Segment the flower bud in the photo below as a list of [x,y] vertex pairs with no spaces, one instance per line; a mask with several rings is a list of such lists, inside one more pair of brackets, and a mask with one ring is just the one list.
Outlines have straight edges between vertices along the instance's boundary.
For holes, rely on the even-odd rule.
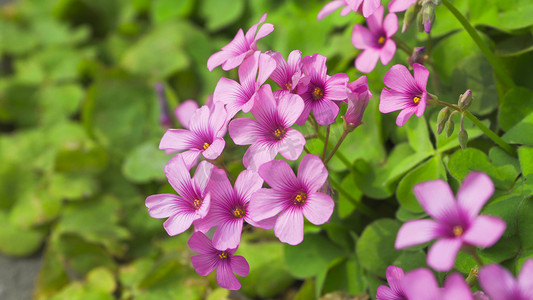
[[155,88],[160,108],[160,112],[159,121],[162,126],[166,128],[170,128],[172,125],[172,120],[169,111],[169,109],[165,93],[165,89],[162,83],[155,83]]
[[459,99],[458,104],[461,109],[469,107],[472,101],[472,93],[470,89],[468,89],[465,93],[461,95]]
[[418,4],[414,4],[416,5],[411,5],[406,11],[404,15],[403,25],[402,26],[402,33],[405,33],[410,25],[416,20],[420,7]]
[[466,279],[467,284],[470,286],[471,286],[475,285],[478,279],[479,275],[479,268],[477,265],[473,267],[470,272]]
[[438,115],[437,122],[437,134],[441,134],[449,117],[450,113],[450,109],[448,107],[444,107],[439,113]]
[[424,29],[425,32],[429,34],[430,32],[435,19],[435,8],[436,8],[434,3],[430,1],[429,1],[424,4],[424,5],[422,9],[422,21]]
[[410,66],[413,66],[414,63],[424,64],[425,57],[425,53],[426,47],[415,47],[412,54],[408,59]]
[[445,127],[446,131],[446,135],[448,139],[453,133],[454,131],[454,122],[452,118],[450,117],[446,123]]
[[348,107],[345,115],[343,119],[344,130],[348,131],[352,131],[359,126],[362,122],[363,115],[366,108],[372,95],[368,88],[366,75],[351,83],[348,83],[346,87]]
[[458,134],[458,138],[459,142],[460,145],[462,150],[464,150],[466,148],[468,140],[468,135],[466,131],[462,128],[461,129]]

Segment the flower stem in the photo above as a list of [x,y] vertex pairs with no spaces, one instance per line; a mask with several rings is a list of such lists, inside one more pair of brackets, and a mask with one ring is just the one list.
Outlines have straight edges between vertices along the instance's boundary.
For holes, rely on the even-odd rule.
[[409,56],[413,54],[413,49],[407,44],[402,40],[397,37],[393,36],[392,38],[398,47],[400,49],[405,52]]
[[326,154],[328,142],[329,141],[330,129],[331,125],[328,125],[326,131],[326,135],[324,143],[324,146],[322,154],[322,160],[323,162]]
[[447,8],[457,19],[461,24],[477,45],[483,53],[489,62],[492,66],[499,79],[509,88],[515,87],[515,85],[507,71],[498,59],[494,55],[489,48],[481,38],[477,32],[467,19],[447,0],[442,0],[442,2]]
[[346,137],[348,135],[349,131],[345,130],[344,129],[343,133],[335,146],[332,151],[329,155],[324,161],[324,164],[327,164],[335,154]]
[[513,156],[516,156],[516,150],[512,146],[507,143],[495,133],[487,127],[478,119],[474,115],[468,111],[462,109],[456,105],[450,104],[439,100],[436,98],[437,103],[449,107],[457,111],[465,114],[467,118],[471,120],[483,133],[504,150]]

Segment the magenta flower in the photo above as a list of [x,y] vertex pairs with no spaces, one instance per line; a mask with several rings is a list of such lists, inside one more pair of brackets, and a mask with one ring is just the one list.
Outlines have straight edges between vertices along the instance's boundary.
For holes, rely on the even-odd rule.
[[276,63],[274,59],[268,55],[256,51],[252,56],[248,57],[241,66],[238,71],[240,84],[233,80],[222,77],[217,84],[214,93],[213,99],[214,103],[225,103],[229,119],[233,118],[238,111],[249,112],[254,105],[257,92],[261,86],[270,76],[276,67]]
[[446,278],[443,288],[439,288],[438,284],[433,274],[430,270],[421,268],[423,269],[417,269],[407,273],[402,281],[402,287],[407,299],[420,300],[473,300],[472,292],[462,276],[457,273],[452,274]]
[[182,153],[183,159],[188,169],[192,168],[196,163],[201,153],[207,159],[216,159],[221,153],[225,146],[225,142],[223,138],[226,132],[226,110],[222,104],[218,104],[213,107],[212,111],[205,105],[198,109],[192,116],[188,125],[189,129],[168,129],[160,141],[159,149],[175,151],[186,151]]
[[250,217],[250,211],[249,202],[252,194],[262,187],[263,181],[257,173],[247,170],[240,173],[233,188],[224,171],[219,169],[214,169],[208,189],[212,196],[210,209],[206,217],[195,223],[195,229],[206,233],[211,227],[218,226],[213,237],[213,245],[216,249],[223,250],[229,248],[235,248],[239,245],[244,221],[256,227],[267,229],[273,228],[274,223],[274,219],[270,219],[260,222],[254,222]]
[[400,12],[405,11],[411,6],[417,2],[417,0],[393,0],[389,3],[388,8],[390,12]]
[[339,8],[344,7],[341,11],[341,16],[346,16],[350,11],[359,12],[366,18],[373,14],[380,5],[380,0],[335,0],[325,5],[319,13],[317,19],[320,20]]
[[492,300],[506,300],[510,299],[517,300],[533,300],[533,259],[529,259],[523,265],[517,280],[515,280],[512,274],[507,270],[498,265],[494,264],[483,267],[480,271],[479,276],[479,282],[484,291],[489,295]]
[[299,125],[303,125],[306,121],[312,109],[315,118],[320,125],[327,125],[333,123],[339,111],[339,106],[333,101],[342,101],[347,99],[346,90],[346,84],[349,79],[347,75],[343,73],[336,74],[332,76],[327,75],[326,57],[319,54],[315,54],[312,56],[307,56],[302,59],[304,72],[309,79],[309,84],[298,86],[298,93],[304,101],[305,106],[303,112],[296,122]]
[[348,83],[346,87],[348,107],[346,113],[344,117],[346,124],[350,130],[353,130],[361,124],[364,112],[369,102],[369,100],[372,96],[367,84],[367,76],[362,76],[352,83]]
[[466,177],[458,191],[456,201],[451,189],[445,181],[439,180],[427,181],[414,186],[414,193],[425,212],[436,220],[425,219],[409,221],[403,224],[398,233],[395,245],[396,249],[400,249],[423,243],[438,238],[429,251],[427,257],[427,262],[429,266],[438,271],[449,271],[453,266],[457,253],[463,245],[471,245],[479,247],[490,247],[499,240],[505,230],[506,225],[504,221],[494,216],[478,215],[483,206],[493,193],[494,189],[492,181],[486,174],[479,172],[472,172]]
[[216,274],[218,284],[223,288],[231,290],[239,290],[241,286],[234,273],[245,278],[249,273],[249,266],[245,258],[241,256],[235,256],[236,248],[228,249],[222,251],[214,248],[210,239],[201,232],[195,232],[188,241],[189,248],[201,254],[191,256],[191,259],[193,266],[197,273],[202,276],[206,276],[216,269],[217,269]]
[[268,23],[263,24],[257,32],[258,26],[266,21],[267,14],[265,13],[261,18],[258,23],[254,25],[247,31],[246,36],[241,28],[239,30],[234,38],[230,43],[223,47],[221,51],[217,52],[210,56],[207,62],[207,68],[211,71],[218,66],[222,64],[222,69],[227,71],[236,68],[242,63],[244,59],[251,55],[257,50],[256,44],[258,40],[268,35],[274,30],[274,26],[272,24]]
[[381,101],[379,107],[380,113],[389,113],[397,110],[401,110],[396,120],[397,126],[403,126],[408,119],[414,114],[418,117],[422,116],[425,110],[427,101],[429,96],[426,90],[427,81],[429,76],[429,71],[422,65],[416,63],[413,64],[414,72],[414,79],[404,65],[395,65],[385,74],[384,83],[391,89],[383,88],[381,95]]
[[290,93],[296,93],[296,88],[303,76],[301,57],[301,51],[297,50],[293,50],[289,55],[287,61],[285,61],[280,52],[274,51],[268,51],[267,54],[274,58],[276,63],[276,67],[270,76],[273,81],[281,87],[282,91],[286,91]]
[[390,287],[382,285],[378,287],[376,295],[377,300],[407,300],[401,284],[404,277],[404,273],[402,269],[398,267],[394,266],[389,266],[386,271],[386,275],[387,281]]
[[178,194],[179,196],[172,194],[158,194],[147,197],[145,203],[149,213],[152,218],[169,218],[164,223],[164,228],[171,237],[181,233],[188,229],[194,221],[205,217],[209,209],[210,203],[210,195],[206,190],[213,167],[211,163],[204,161],[199,164],[196,170],[194,177],[191,179],[188,169],[183,160],[182,155],[178,154],[171,159],[167,164],[164,171],[170,184]]
[[260,89],[258,96],[259,100],[251,111],[257,121],[247,118],[234,119],[229,125],[229,132],[234,142],[238,145],[246,145],[251,144],[244,156],[243,161],[245,167],[255,171],[264,163],[272,161],[279,152],[285,158],[289,160],[296,160],[300,156],[306,141],[303,135],[295,129],[290,128],[295,122],[303,110],[304,104],[302,100],[299,96],[292,94],[281,94],[278,102],[274,97],[270,86],[268,85]]
[[366,73],[371,72],[375,67],[380,58],[382,65],[387,65],[392,59],[396,51],[396,45],[391,37],[398,31],[398,21],[397,16],[393,13],[389,13],[383,21],[384,10],[384,6],[379,6],[375,13],[367,18],[368,29],[360,24],[354,25],[352,36],[352,43],[355,48],[363,50],[358,56],[355,62],[355,67],[360,71]]
[[328,171],[317,155],[308,154],[302,158],[296,177],[287,161],[274,160],[264,164],[259,168],[259,175],[273,188],[269,189],[263,188],[253,194],[250,203],[250,216],[256,222],[270,218],[278,215],[274,228],[275,235],[283,242],[293,245],[299,244],[303,240],[304,232],[304,215],[312,224],[321,225],[329,220],[333,211],[334,205],[332,198],[328,195],[317,191],[323,186],[328,176]]

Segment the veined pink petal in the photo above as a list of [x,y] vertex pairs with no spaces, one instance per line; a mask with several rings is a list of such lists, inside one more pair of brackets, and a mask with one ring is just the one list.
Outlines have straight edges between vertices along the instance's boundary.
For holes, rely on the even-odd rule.
[[317,20],[321,20],[332,13],[339,8],[346,5],[344,0],[335,0],[326,4],[320,11],[317,16]]
[[356,69],[360,71],[360,72],[367,73],[371,72],[375,67],[381,55],[379,50],[372,48],[367,48],[359,54],[355,61],[355,65]]
[[287,74],[289,74],[290,73],[289,68],[287,63],[284,59],[280,52],[276,51],[268,51],[267,54],[271,56],[276,62],[276,68],[272,73],[270,77],[276,84],[282,88],[284,88],[287,78]]
[[250,268],[249,265],[244,257],[240,256],[232,256],[231,258],[231,262],[230,262],[232,270],[238,275],[244,277],[248,276]]
[[404,297],[398,296],[391,288],[383,285],[382,285],[378,287],[376,294],[376,299],[383,300],[403,300],[406,298]]
[[324,56],[316,53],[311,56],[307,56],[302,58],[303,68],[306,75],[310,77],[312,82],[325,82],[327,79],[327,69],[326,62],[327,58]]
[[307,120],[311,111],[311,104],[307,101],[305,102],[304,103],[304,109],[301,114],[299,118],[296,120],[296,124],[303,126]]
[[315,192],[317,193],[308,194],[308,197],[303,207],[303,213],[306,219],[310,221],[313,225],[320,225],[328,222],[333,212],[334,206],[334,202],[332,198],[328,195],[320,192]]
[[352,43],[355,48],[363,50],[365,49],[372,48],[375,44],[376,37],[365,27],[359,24],[355,24],[353,28],[352,35]]
[[193,100],[187,100],[183,102],[175,109],[175,114],[177,119],[184,128],[189,128],[188,125],[192,115],[199,108],[197,103]]
[[246,51],[241,53],[237,55],[235,55],[230,58],[221,66],[224,71],[228,71],[233,69],[241,65],[243,61],[253,53],[253,50],[248,50]]
[[[188,241],[188,244],[191,249],[201,254],[211,254],[216,253],[216,249],[212,246],[211,240],[203,234],[196,232],[195,232]],[[206,275],[201,275],[204,276]]]
[[413,64],[414,75],[414,79],[418,88],[425,92],[427,84],[427,83],[429,75],[429,70],[422,65],[417,63]]
[[317,101],[314,105],[313,110],[313,114],[318,124],[323,125],[328,125],[333,123],[339,112],[339,108],[337,104],[330,100],[326,99],[322,99],[321,101]]
[[194,147],[196,143],[196,137],[191,131],[184,129],[168,129],[163,136],[159,145],[159,149],[169,149],[177,151],[188,150]]
[[282,194],[278,191],[270,189],[263,188],[253,194],[249,203],[247,212],[252,220],[258,222],[275,216],[281,211],[286,208],[288,200],[286,195]]
[[195,172],[193,179],[192,179],[198,186],[202,192],[206,187],[211,177],[211,175],[213,171],[214,166],[213,164],[206,161],[202,161],[198,166]]
[[390,90],[383,88],[381,95],[381,100],[379,106],[379,111],[382,113],[389,113],[395,111],[404,109],[409,107],[413,107],[415,105],[413,99],[408,95],[394,90]]
[[223,104],[221,103],[216,103],[211,110],[211,112],[209,118],[209,127],[212,131],[214,133],[221,131],[226,124],[226,114],[227,116],[226,110]]
[[528,295],[529,299],[533,299],[533,259],[528,259],[523,265],[521,270],[518,276],[518,284],[523,295]]
[[302,67],[302,63],[301,61],[302,57],[301,52],[300,50],[292,50],[287,59],[288,69],[289,73],[292,74],[301,71]]
[[183,152],[179,154],[178,155],[182,157],[186,167],[189,170],[197,164],[199,156],[201,155],[201,151],[200,151],[196,149],[191,149],[191,150]]
[[228,249],[232,249],[237,247],[240,243],[243,224],[243,219],[231,219],[219,225],[213,237],[213,246],[217,249],[221,251]]
[[245,221],[249,224],[255,227],[260,228],[267,230],[271,229],[274,227],[277,217],[278,216],[274,216],[257,222],[250,218],[246,216],[245,217]]
[[427,300],[431,300],[440,299],[440,293],[438,285],[433,274],[430,270],[426,269],[416,269],[406,274],[402,282],[403,291],[404,291],[408,299]]
[[173,194],[155,194],[157,195],[152,195],[146,198],[145,204],[151,217],[154,218],[166,218],[179,212],[183,205],[179,205],[185,200],[178,196]]
[[445,222],[449,219],[450,215],[455,216],[457,213],[457,206],[452,192],[448,184],[444,181],[439,179],[420,183],[414,186],[413,191],[420,204],[428,215],[441,222]]
[[191,178],[188,170],[185,165],[183,158],[179,155],[176,155],[168,161],[164,168],[164,172],[170,184],[177,193],[187,199],[193,197],[191,190]]
[[[366,19],[367,24],[371,32],[375,33],[381,31],[384,13],[384,7],[380,5],[379,4],[380,0],[364,0],[363,3],[363,15]],[[373,11],[369,13],[367,12],[365,15],[364,9],[365,11],[365,6],[366,6],[371,9],[373,8]],[[376,7],[371,7],[375,4],[376,1],[377,3]]]
[[255,37],[255,41],[256,41],[266,36],[271,33],[274,29],[274,28],[273,24],[268,23],[264,23],[260,28]]
[[284,138],[278,142],[277,149],[284,158],[288,160],[297,160],[300,156],[306,143],[305,137],[301,133],[295,129],[289,128],[286,132]]
[[198,218],[197,214],[193,210],[189,211],[183,211],[179,212],[168,218],[168,220],[164,222],[164,227],[167,232],[170,236],[174,236],[182,233],[188,229],[191,225],[194,220]]
[[[367,18],[373,14],[377,14],[381,6],[380,4],[380,0],[365,0],[363,3],[363,10],[362,8],[363,15],[366,19]],[[381,13],[381,17],[383,14],[384,13]]]
[[245,91],[249,94],[253,93],[255,89],[255,84],[257,76],[257,72],[259,67],[259,60],[262,53],[260,51],[256,51],[252,55],[245,59],[241,66],[239,68],[238,73],[239,77],[239,81]]
[[228,51],[233,53],[235,54],[239,54],[247,51],[248,49],[248,44],[245,37],[243,29],[239,29],[233,40],[222,48],[222,50]]
[[473,300],[472,292],[470,288],[463,277],[459,273],[454,273],[447,278],[444,283],[444,291],[442,299],[445,300],[459,300],[457,299],[466,300]]
[[247,118],[239,118],[232,120],[229,124],[229,133],[231,137],[235,144],[240,145],[246,145],[254,143],[257,139],[260,134],[261,130],[260,125],[255,121],[251,119]]
[[218,168],[214,168],[209,183],[208,190],[213,193],[214,202],[218,204],[223,202],[224,203],[231,203],[235,197],[234,190],[224,170]]
[[230,58],[234,56],[234,53],[233,53],[229,51],[219,51],[210,56],[207,62],[207,67],[209,71],[211,71],[218,66],[221,65]]
[[245,154],[243,158],[243,163],[246,168],[255,172],[260,168],[263,164],[273,160],[277,154],[277,150],[275,147],[258,144],[254,144],[249,147]]
[[282,190],[290,190],[297,182],[296,176],[295,176],[293,171],[289,165],[286,161],[278,160],[273,160],[262,165],[259,169],[259,174],[265,181],[269,186],[275,189]]
[[452,269],[454,265],[456,256],[462,245],[461,239],[457,238],[441,238],[434,243],[430,249],[427,255],[427,264],[432,268],[437,271],[446,272]]
[[267,13],[264,13],[261,17],[259,21],[255,24],[250,27],[246,33],[246,35],[245,37],[247,42],[250,43],[253,41],[257,31],[257,29],[259,26],[261,24],[265,22],[267,17]]
[[395,244],[395,249],[401,249],[428,242],[438,237],[439,237],[439,224],[433,220],[423,219],[421,220],[414,220],[408,221],[404,223],[398,232]]
[[259,57],[258,66],[257,83],[259,86],[263,84],[270,76],[272,73],[276,68],[276,61],[270,56],[266,54],[262,53],[260,53]]
[[260,100],[256,103],[251,110],[252,114],[257,120],[260,123],[259,128],[263,128],[259,131],[265,131],[265,125],[271,125],[275,121],[277,113],[277,109],[276,108],[277,104],[273,94],[272,89],[270,85],[265,85],[258,90],[257,96]]
[[393,13],[389,13],[385,18],[383,24],[383,29],[385,33],[387,38],[391,37],[397,32],[398,28],[398,20],[397,16]]
[[209,127],[210,109],[205,105],[204,105],[194,112],[189,123],[189,130],[196,134],[206,131]]
[[511,299],[519,293],[519,288],[517,283],[513,276],[509,271],[498,265],[493,264],[481,268],[479,275],[479,282],[484,291],[489,295],[491,299],[497,300],[502,299]]
[[215,138],[212,143],[207,149],[203,151],[203,156],[207,159],[208,159],[212,160],[217,158],[222,152],[225,146],[225,142],[223,138]]
[[380,52],[380,58],[381,62],[383,65],[387,65],[392,59],[393,58],[396,51],[396,46],[395,42],[391,39],[388,39],[385,43],[383,47]]
[[193,255],[191,258],[192,263],[194,268],[198,274],[202,276],[206,276],[209,274],[216,268],[219,261],[216,254],[210,255],[206,255],[201,254],[197,255]]
[[[262,187],[263,183],[263,179],[256,173],[248,170],[245,170],[240,173],[235,182],[235,191],[238,197],[242,199],[245,204],[250,200],[251,195],[257,191]],[[232,248],[231,246],[227,248]]]
[[240,84],[233,80],[222,77],[217,84],[214,92],[213,99],[214,103],[219,102],[225,104],[231,104],[237,107],[237,111],[231,110],[227,106],[227,118],[230,119],[236,114],[242,105],[248,101],[251,94],[247,94],[247,93]]
[[485,215],[481,215],[476,217],[473,221],[470,227],[464,233],[462,237],[465,242],[476,246],[485,248],[490,247],[496,243],[504,233],[506,226],[505,222],[499,218]]
[[494,186],[491,179],[485,173],[477,172],[472,172],[467,175],[457,193],[457,199],[458,203],[465,211],[471,219],[478,215],[482,208],[492,195],[494,191]]
[[281,95],[277,104],[277,111],[283,122],[285,127],[289,127],[293,125],[299,117],[304,109],[305,105],[303,101],[299,95],[289,93]]
[[402,281],[404,277],[404,273],[402,269],[402,268],[394,266],[388,266],[386,270],[386,278],[388,283],[392,290],[396,291],[398,293],[402,293],[403,295],[403,290],[401,285],[401,281]]
[[417,108],[415,113],[417,117],[421,117],[423,114],[425,110],[427,103],[427,99],[428,95],[427,92],[423,92],[421,99],[420,98],[419,102],[416,107]]
[[297,245],[303,241],[304,231],[304,220],[302,210],[298,208],[292,207],[281,212],[278,217],[276,223],[274,227],[274,232],[281,242],[287,243],[291,245]]
[[324,98],[331,100],[338,101],[343,101],[347,99],[346,88],[346,84],[348,83],[349,77],[344,73],[338,73],[328,78],[325,84]]
[[416,106],[412,106],[404,109],[400,112],[396,120],[397,127],[398,126],[403,126],[412,115],[417,111],[418,107]]
[[418,93],[419,89],[413,77],[405,66],[397,64],[392,67],[384,76],[384,81],[385,85],[392,89],[400,92],[406,94],[413,95]]
[[310,192],[318,191],[322,187],[326,181],[328,176],[328,172],[322,161],[318,156],[311,154],[306,154],[300,163],[298,170],[298,179],[307,187]]
[[229,290],[236,290],[240,289],[241,285],[234,274],[230,264],[229,262],[224,261],[218,265],[217,271],[216,273],[217,281],[220,286]]
[[392,0],[389,4],[388,8],[390,12],[399,12],[406,11],[409,7],[415,3],[416,3],[417,0]]

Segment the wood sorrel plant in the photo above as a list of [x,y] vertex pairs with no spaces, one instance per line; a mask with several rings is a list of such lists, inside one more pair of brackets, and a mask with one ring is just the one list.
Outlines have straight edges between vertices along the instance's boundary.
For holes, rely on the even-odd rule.
[[[189,105],[177,109],[178,116],[193,115],[190,119],[180,117],[184,129],[169,129],[161,140],[160,149],[183,152],[176,155],[165,167],[165,174],[180,196],[154,195],[147,198],[146,203],[152,218],[168,218],[164,227],[170,235],[181,233],[193,224],[195,232],[188,243],[199,255],[193,256],[193,266],[200,275],[207,275],[217,268],[217,282],[224,288],[236,290],[242,286],[234,274],[248,276],[249,264],[240,256],[234,256],[245,232],[242,227],[246,225],[273,231],[280,242],[295,246],[305,242],[305,218],[314,225],[343,227],[342,222],[327,223],[338,218],[335,200],[345,199],[360,215],[364,230],[327,231],[330,239],[348,247],[344,260],[351,260],[359,279],[369,272],[372,283],[363,281],[353,290],[360,294],[369,291],[379,299],[482,299],[488,296],[494,299],[532,299],[533,276],[528,277],[533,261],[519,251],[533,249],[530,241],[509,224],[509,217],[497,211],[499,203],[505,207],[520,207],[529,200],[531,187],[528,183],[532,150],[526,147],[516,148],[508,143],[517,139],[501,137],[467,109],[478,100],[470,88],[460,95],[457,105],[440,100],[437,93],[429,93],[430,78],[435,69],[431,49],[434,45],[430,36],[441,0],[396,0],[390,2],[388,14],[378,0],[348,1],[335,0],[325,5],[318,15],[319,21],[342,6],[341,16],[361,12],[366,19],[366,27],[360,24],[353,26],[352,41],[354,48],[362,50],[354,61],[355,69],[365,73],[373,72],[378,60],[387,66],[396,54],[397,47],[409,55],[404,64],[394,64],[383,76],[384,87],[379,96],[379,112],[386,114],[397,110],[396,125],[407,130],[392,128],[391,140],[409,141],[391,151],[385,168],[379,169],[359,159],[347,158],[341,147],[349,135],[363,123],[363,116],[372,96],[365,75],[353,80],[345,73],[328,74],[327,57],[317,53],[306,56],[294,49],[286,60],[275,48],[264,52],[257,49],[256,41],[273,32],[275,26],[266,22],[266,14],[245,33],[241,28],[232,41],[210,57],[207,64],[210,71],[221,65],[225,71],[237,68],[239,81],[222,77],[217,84],[210,104],[199,108]],[[463,15],[447,0],[441,2],[455,16],[492,66],[503,93],[515,85],[502,64]],[[223,156],[226,132],[236,145],[250,145],[242,157],[243,170],[235,176],[225,165]],[[418,45],[414,50],[398,36],[398,13],[404,12],[403,34],[414,21],[428,35],[424,45]],[[525,263],[517,283],[500,265],[483,266],[487,263]],[[431,141],[424,116],[435,106],[443,106],[434,125],[435,141]],[[489,158],[480,150],[467,148],[468,141],[479,137],[484,149],[489,147],[481,132],[499,146],[489,150]],[[390,211],[381,212],[371,199],[390,199],[385,206],[397,208],[396,217],[405,224],[389,218]],[[438,240],[427,250],[395,251],[434,240]],[[332,143],[332,127],[336,131],[340,112],[345,111],[342,122],[342,133]],[[327,270],[316,275],[316,296],[321,294]],[[498,274],[508,279],[501,289],[490,285]],[[440,272],[458,271],[438,280],[426,266]],[[450,140],[455,131],[454,115],[460,115],[460,127],[454,142]],[[497,201],[490,201],[496,186],[502,190]],[[390,287],[379,284],[379,278],[386,278]],[[329,165],[334,157],[342,164]],[[460,184],[456,198],[452,190]],[[458,145],[463,149],[449,155]],[[197,164],[201,153],[205,160]],[[192,180],[189,172],[196,167]],[[279,86],[274,89],[268,79]],[[438,135],[446,131],[446,139]],[[391,198],[395,188],[397,199]],[[465,117],[472,122],[465,125]],[[410,119],[413,114],[420,120]]]

